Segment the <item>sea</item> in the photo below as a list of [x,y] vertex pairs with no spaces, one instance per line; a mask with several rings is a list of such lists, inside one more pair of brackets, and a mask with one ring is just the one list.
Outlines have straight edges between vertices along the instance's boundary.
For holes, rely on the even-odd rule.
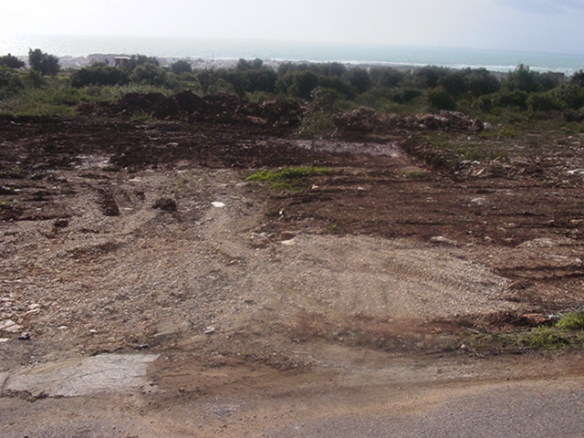
[[30,49],[39,49],[64,59],[87,58],[96,54],[130,55],[139,54],[167,59],[219,60],[256,59],[278,62],[286,61],[337,62],[351,64],[376,64],[394,66],[420,66],[433,65],[454,68],[484,68],[496,72],[506,72],[514,70],[520,63],[529,66],[531,70],[543,72],[551,71],[570,75],[584,68],[584,54],[558,54],[463,48],[428,47],[379,44],[324,43],[250,40],[153,37],[77,36],[0,36],[0,55],[8,54],[25,57]]

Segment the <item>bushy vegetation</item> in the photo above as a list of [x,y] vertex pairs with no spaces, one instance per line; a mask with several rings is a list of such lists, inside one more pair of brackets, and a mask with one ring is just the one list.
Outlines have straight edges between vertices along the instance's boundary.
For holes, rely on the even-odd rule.
[[[492,332],[484,332],[477,330],[470,330],[469,334],[463,335],[466,346],[472,350],[502,351],[541,350],[555,350],[568,348],[579,350],[584,348],[584,312],[570,312],[536,327],[525,330],[513,330],[502,333]],[[464,326],[466,322],[460,325]]]
[[[189,90],[199,95],[222,93],[232,94],[254,102],[276,98],[286,101],[300,101],[310,103],[318,96],[320,100],[326,100],[327,108],[349,110],[368,105],[379,113],[413,113],[444,110],[459,110],[484,119],[497,121],[504,117],[526,118],[535,113],[548,114],[551,118],[563,113],[565,120],[581,121],[584,104],[584,71],[579,72],[568,78],[561,74],[537,72],[522,64],[507,74],[495,74],[483,68],[455,70],[443,67],[431,66],[408,70],[384,66],[349,66],[339,63],[281,63],[277,69],[264,65],[261,59],[249,60],[241,59],[233,67],[193,69],[190,60],[179,60],[164,68],[156,58],[139,55],[129,57],[116,67],[104,64],[96,64],[74,71],[62,71],[57,58],[38,49],[29,51],[29,68],[24,70],[22,61],[11,55],[0,56],[0,112],[16,114],[38,113],[75,114],[74,108],[79,102],[109,101],[129,88],[152,89],[168,94]],[[35,109],[30,102],[38,98],[44,104]],[[317,117],[323,108],[319,103],[319,110],[311,113]]]

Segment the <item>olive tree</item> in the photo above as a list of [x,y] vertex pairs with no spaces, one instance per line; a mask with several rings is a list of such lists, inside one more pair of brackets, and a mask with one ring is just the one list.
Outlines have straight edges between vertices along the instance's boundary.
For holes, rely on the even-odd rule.
[[30,48],[29,53],[29,64],[31,69],[39,73],[44,76],[48,75],[52,76],[57,74],[60,70],[59,59],[55,56],[44,52],[39,49],[31,50]]

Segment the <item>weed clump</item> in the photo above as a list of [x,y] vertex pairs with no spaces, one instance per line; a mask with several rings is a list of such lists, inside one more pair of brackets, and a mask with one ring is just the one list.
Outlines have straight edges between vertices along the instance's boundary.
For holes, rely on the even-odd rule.
[[580,312],[572,312],[562,316],[556,324],[556,328],[557,327],[564,330],[584,330],[584,313]]
[[322,175],[329,175],[334,173],[333,169],[321,167],[288,167],[275,170],[261,170],[254,173],[246,178],[246,181],[280,182],[305,178]]

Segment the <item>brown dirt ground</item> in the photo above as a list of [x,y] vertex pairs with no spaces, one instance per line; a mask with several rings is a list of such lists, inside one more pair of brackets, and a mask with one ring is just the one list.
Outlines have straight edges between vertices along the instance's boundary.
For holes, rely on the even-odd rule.
[[[354,391],[385,368],[416,360],[425,369],[444,359],[451,365],[454,380],[463,375],[470,353],[460,347],[461,320],[471,321],[475,329],[501,330],[543,322],[549,313],[581,309],[584,303],[583,229],[584,137],[558,134],[557,138],[485,139],[472,132],[448,133],[452,141],[505,150],[505,154],[478,162],[452,156],[425,142],[423,133],[399,129],[381,134],[349,132],[316,144],[315,164],[335,168],[335,174],[306,178],[286,190],[244,180],[256,169],[310,164],[310,140],[296,138],[293,126],[274,126],[264,123],[220,123],[206,120],[134,122],[120,119],[86,117],[73,121],[0,121],[0,322],[13,320],[20,329],[0,334],[6,341],[0,345],[1,371],[68,358],[106,352],[146,351],[162,355],[151,371],[159,396],[127,409],[156,414],[157,428],[169,427],[158,414],[171,405],[174,416],[187,417],[186,405],[249,392],[257,418],[246,425],[248,434],[274,429],[276,422],[301,418],[290,414],[259,419],[271,402],[258,402],[257,394],[287,397],[300,387],[328,395],[337,381],[339,392]],[[201,436],[215,436],[236,408],[228,404],[210,414]],[[532,360],[499,359],[506,364],[493,367],[486,378],[493,379],[512,362],[521,377],[532,372]],[[119,427],[136,427],[127,411]],[[188,436],[194,429],[173,428],[175,436]],[[578,375],[577,358],[562,358]],[[157,436],[155,427],[134,436]],[[29,340],[16,339],[26,331]],[[116,398],[121,407],[129,401]]]

